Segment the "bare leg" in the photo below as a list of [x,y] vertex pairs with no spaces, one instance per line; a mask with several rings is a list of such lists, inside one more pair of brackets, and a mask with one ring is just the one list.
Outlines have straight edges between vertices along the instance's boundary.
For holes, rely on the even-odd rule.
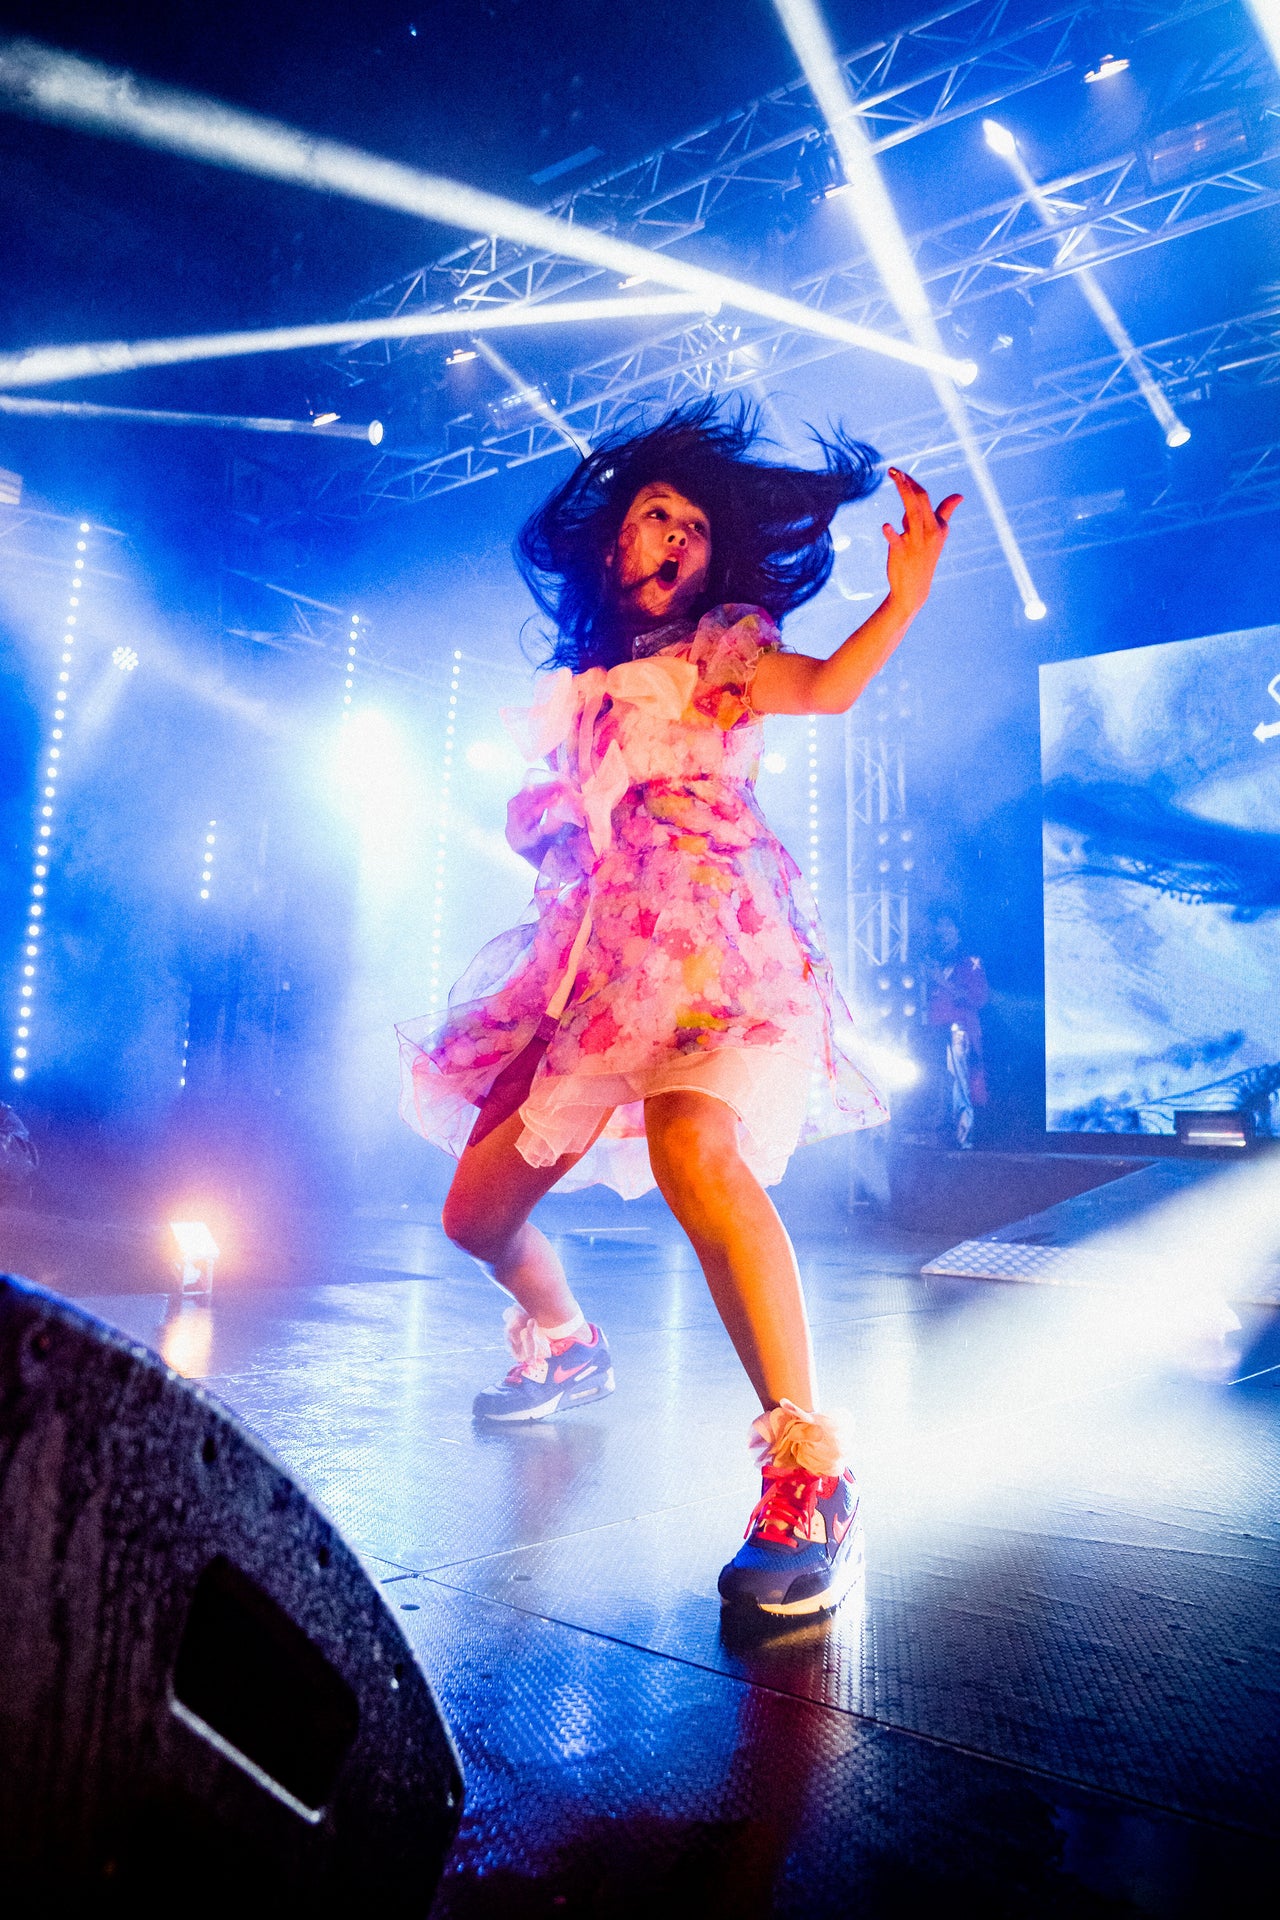
[[816,1394],[812,1348],[799,1272],[792,1246],[772,1202],[742,1159],[738,1144],[738,1121],[731,1108],[707,1094],[679,1091],[656,1096],[644,1103],[651,1164],[657,1183],[699,1258],[718,1312],[764,1408],[769,1409],[785,1398],[807,1411],[815,1406]]
[[549,1168],[531,1168],[515,1145],[524,1124],[515,1112],[477,1145],[465,1148],[443,1208],[443,1226],[450,1240],[487,1266],[496,1282],[544,1327],[556,1327],[573,1319],[579,1310],[559,1260],[545,1236],[528,1221],[533,1207],[582,1156],[566,1155]]

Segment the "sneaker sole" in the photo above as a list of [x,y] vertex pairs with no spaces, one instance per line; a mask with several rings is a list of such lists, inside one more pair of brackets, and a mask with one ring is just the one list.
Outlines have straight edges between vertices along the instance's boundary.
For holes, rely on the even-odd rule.
[[864,1571],[864,1541],[861,1525],[857,1523],[854,1543],[836,1580],[821,1593],[793,1602],[766,1603],[744,1598],[727,1600],[722,1597],[721,1604],[724,1610],[742,1614],[760,1614],[788,1618],[804,1618],[835,1611],[843,1602]]
[[490,1424],[512,1424],[527,1423],[551,1417],[559,1411],[586,1404],[611,1394],[615,1387],[614,1373],[611,1367],[601,1381],[575,1391],[567,1386],[558,1390],[547,1400],[532,1408],[524,1408],[509,1412],[492,1412],[477,1407],[472,1409],[474,1417]]

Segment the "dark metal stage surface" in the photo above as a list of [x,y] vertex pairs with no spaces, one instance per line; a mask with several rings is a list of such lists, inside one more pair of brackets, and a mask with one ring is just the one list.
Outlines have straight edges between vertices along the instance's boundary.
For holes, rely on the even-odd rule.
[[754,1406],[687,1250],[650,1210],[635,1229],[563,1235],[570,1275],[614,1346],[619,1386],[613,1400],[526,1430],[475,1431],[470,1398],[504,1368],[497,1295],[429,1226],[367,1221],[342,1283],[218,1290],[210,1308],[169,1319],[162,1295],[113,1293],[85,1303],[207,1379],[329,1509],[398,1611],[455,1731],[469,1782],[464,1828],[434,1910],[439,1916],[694,1913],[713,1915],[1200,1915],[1247,1910],[1248,1889],[1280,1868],[1280,1337],[1265,1311],[1245,1325],[1245,1354],[1226,1381],[1191,1378],[1090,1295],[918,1277],[945,1240],[883,1229],[801,1243],[827,1400],[854,1410],[867,1513],[867,1584],[834,1621],[751,1643],[723,1632],[714,1586],[757,1492],[743,1439]]

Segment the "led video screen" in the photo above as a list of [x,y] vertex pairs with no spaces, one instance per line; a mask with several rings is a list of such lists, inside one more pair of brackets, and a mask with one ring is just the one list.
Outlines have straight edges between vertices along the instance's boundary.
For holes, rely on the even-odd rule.
[[1280,625],[1098,655],[1041,667],[1047,1107],[1049,1131],[1172,1134],[1178,1111],[1231,1110],[1251,1113],[1259,1133],[1280,1129]]

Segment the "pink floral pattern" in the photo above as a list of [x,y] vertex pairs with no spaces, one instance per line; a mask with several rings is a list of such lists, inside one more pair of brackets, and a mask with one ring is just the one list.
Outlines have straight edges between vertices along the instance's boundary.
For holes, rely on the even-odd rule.
[[[734,1106],[762,1177],[777,1179],[797,1141],[878,1123],[889,1117],[884,1102],[836,1040],[835,1021],[850,1022],[835,985],[814,903],[798,868],[766,823],[754,792],[763,729],[748,700],[760,652],[780,644],[775,625],[760,609],[729,606],[705,615],[693,636],[613,671],[555,675],[548,699],[523,720],[526,740],[565,784],[564,823],[543,860],[529,920],[488,943],[457,984],[444,1019],[401,1026],[404,1117],[427,1138],[458,1154],[484,1097],[500,1071],[541,1031],[550,1038],[522,1112],[521,1150],[536,1165],[587,1145],[603,1113],[613,1111],[605,1136],[575,1170],[574,1185],[601,1178],[627,1195],[651,1185],[640,1104],[647,1092],[702,1085]],[[547,1014],[578,942],[578,960],[562,1014],[548,1023]]]

